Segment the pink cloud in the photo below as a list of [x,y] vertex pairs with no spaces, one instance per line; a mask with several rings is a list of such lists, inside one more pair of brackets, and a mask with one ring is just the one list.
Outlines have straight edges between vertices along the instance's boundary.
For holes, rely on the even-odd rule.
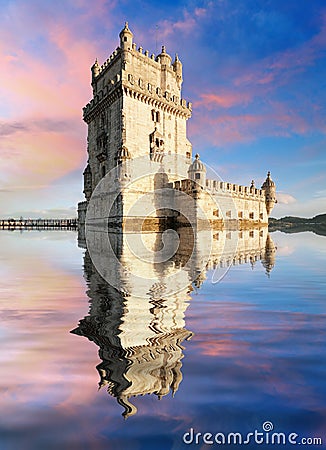
[[202,114],[196,121],[191,124],[190,133],[191,136],[209,136],[209,141],[217,145],[222,145],[239,142],[248,142],[254,140],[257,136],[257,131],[259,126],[263,122],[263,118],[259,115],[250,114],[234,115],[228,114],[213,116],[213,117]]
[[[49,51],[45,60],[38,55],[27,51],[21,46],[14,35],[10,36],[10,29],[2,30],[1,34],[9,38],[0,42],[0,56],[3,62],[3,69],[1,74],[2,98],[2,112],[7,118],[3,121],[1,131],[5,128],[9,134],[2,133],[1,152],[5,159],[0,170],[5,172],[3,177],[9,182],[27,182],[32,180],[37,183],[49,182],[82,165],[85,158],[85,142],[86,128],[81,119],[81,107],[88,102],[91,95],[91,88],[87,91],[90,81],[90,65],[98,51],[95,44],[74,34],[74,30],[63,22],[49,21],[48,17],[47,30],[45,38],[48,42]],[[59,123],[66,124],[66,128],[58,126]],[[96,4],[101,5],[103,1]]]
[[239,93],[235,91],[234,92],[230,91],[226,92],[224,91],[217,94],[213,93],[201,94],[200,95],[201,100],[194,102],[194,107],[202,106],[208,109],[213,109],[217,107],[229,108],[235,105],[243,104],[249,102],[251,98],[250,92],[243,92]]

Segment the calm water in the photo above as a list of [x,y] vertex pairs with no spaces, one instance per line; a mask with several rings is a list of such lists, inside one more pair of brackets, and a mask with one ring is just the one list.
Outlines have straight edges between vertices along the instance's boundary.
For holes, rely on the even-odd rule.
[[[301,445],[301,447],[320,448],[326,446],[326,278],[326,238],[309,233],[287,235],[277,232],[271,235],[277,250],[267,269],[257,258],[232,266],[220,283],[212,284],[213,269],[209,270],[188,296],[164,303],[154,296],[142,312],[139,305],[134,309],[127,297],[119,298],[97,273],[88,254],[77,246],[75,232],[0,232],[1,303],[0,450],[105,449],[128,449],[241,448],[241,445],[204,444],[202,436],[191,444],[183,443],[183,436],[192,429],[197,433],[223,434],[261,432],[263,423],[272,422],[275,432],[296,433],[298,442],[302,437],[321,437],[325,445]],[[247,448],[284,448],[284,445],[256,444],[251,440]],[[152,318],[148,329],[146,323],[147,313]],[[184,439],[191,441],[191,434],[186,434]]]

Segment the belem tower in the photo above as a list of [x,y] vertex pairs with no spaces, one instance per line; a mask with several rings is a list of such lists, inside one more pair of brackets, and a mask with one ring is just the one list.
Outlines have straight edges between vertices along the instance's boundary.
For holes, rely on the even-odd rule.
[[156,56],[133,43],[133,35],[127,23],[120,33],[120,45],[100,67],[97,59],[91,68],[93,98],[83,109],[83,118],[88,126],[87,148],[88,160],[84,173],[84,194],[86,200],[78,204],[78,220],[81,229],[88,222],[105,219],[108,226],[118,227],[124,230],[148,230],[173,223],[179,226],[195,225],[200,228],[222,229],[229,226],[239,229],[267,226],[269,215],[276,202],[276,187],[269,174],[260,189],[252,182],[250,186],[243,186],[216,179],[209,179],[207,168],[197,154],[192,158],[192,147],[187,137],[187,121],[192,115],[192,104],[181,97],[183,77],[181,62],[177,54],[173,60],[163,45],[161,53]]

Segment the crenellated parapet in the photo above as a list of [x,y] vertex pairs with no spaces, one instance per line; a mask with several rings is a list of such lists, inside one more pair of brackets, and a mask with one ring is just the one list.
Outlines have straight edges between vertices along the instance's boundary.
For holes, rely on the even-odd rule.
[[[220,193],[221,194],[225,193],[234,197],[250,199],[262,200],[265,201],[265,193],[263,189],[253,188],[248,187],[250,186],[245,186],[217,180],[207,179],[205,189],[207,191],[212,195]],[[170,184],[172,188],[189,194],[200,189],[203,190],[199,183],[194,180],[188,179],[183,179]]]
[[222,193],[224,192],[236,197],[243,198],[263,200],[265,199],[265,194],[263,189],[259,189],[253,186],[245,186],[217,180],[207,179],[206,182],[206,188],[209,192],[213,193]]

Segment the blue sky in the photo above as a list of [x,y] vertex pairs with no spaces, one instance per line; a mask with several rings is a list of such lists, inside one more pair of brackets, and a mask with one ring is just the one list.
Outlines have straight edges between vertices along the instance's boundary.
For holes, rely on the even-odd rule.
[[127,19],[133,32],[135,42],[154,53],[164,44],[171,55],[178,53],[184,68],[183,97],[193,102],[193,116],[188,123],[188,133],[194,149],[225,180],[248,185],[253,178],[259,186],[270,169],[277,186],[279,203],[274,210],[272,216],[294,215],[309,216],[326,211],[325,91],[326,5],[324,1],[270,1],[238,0],[194,1],[141,1],[65,0],[58,2],[43,0],[1,0],[0,47],[2,61],[0,91],[0,215],[51,216],[73,215],[76,203],[82,199],[82,174],[86,159],[86,126],[82,121],[81,109],[91,98],[90,68],[96,57],[103,62],[119,44],[118,34]]

